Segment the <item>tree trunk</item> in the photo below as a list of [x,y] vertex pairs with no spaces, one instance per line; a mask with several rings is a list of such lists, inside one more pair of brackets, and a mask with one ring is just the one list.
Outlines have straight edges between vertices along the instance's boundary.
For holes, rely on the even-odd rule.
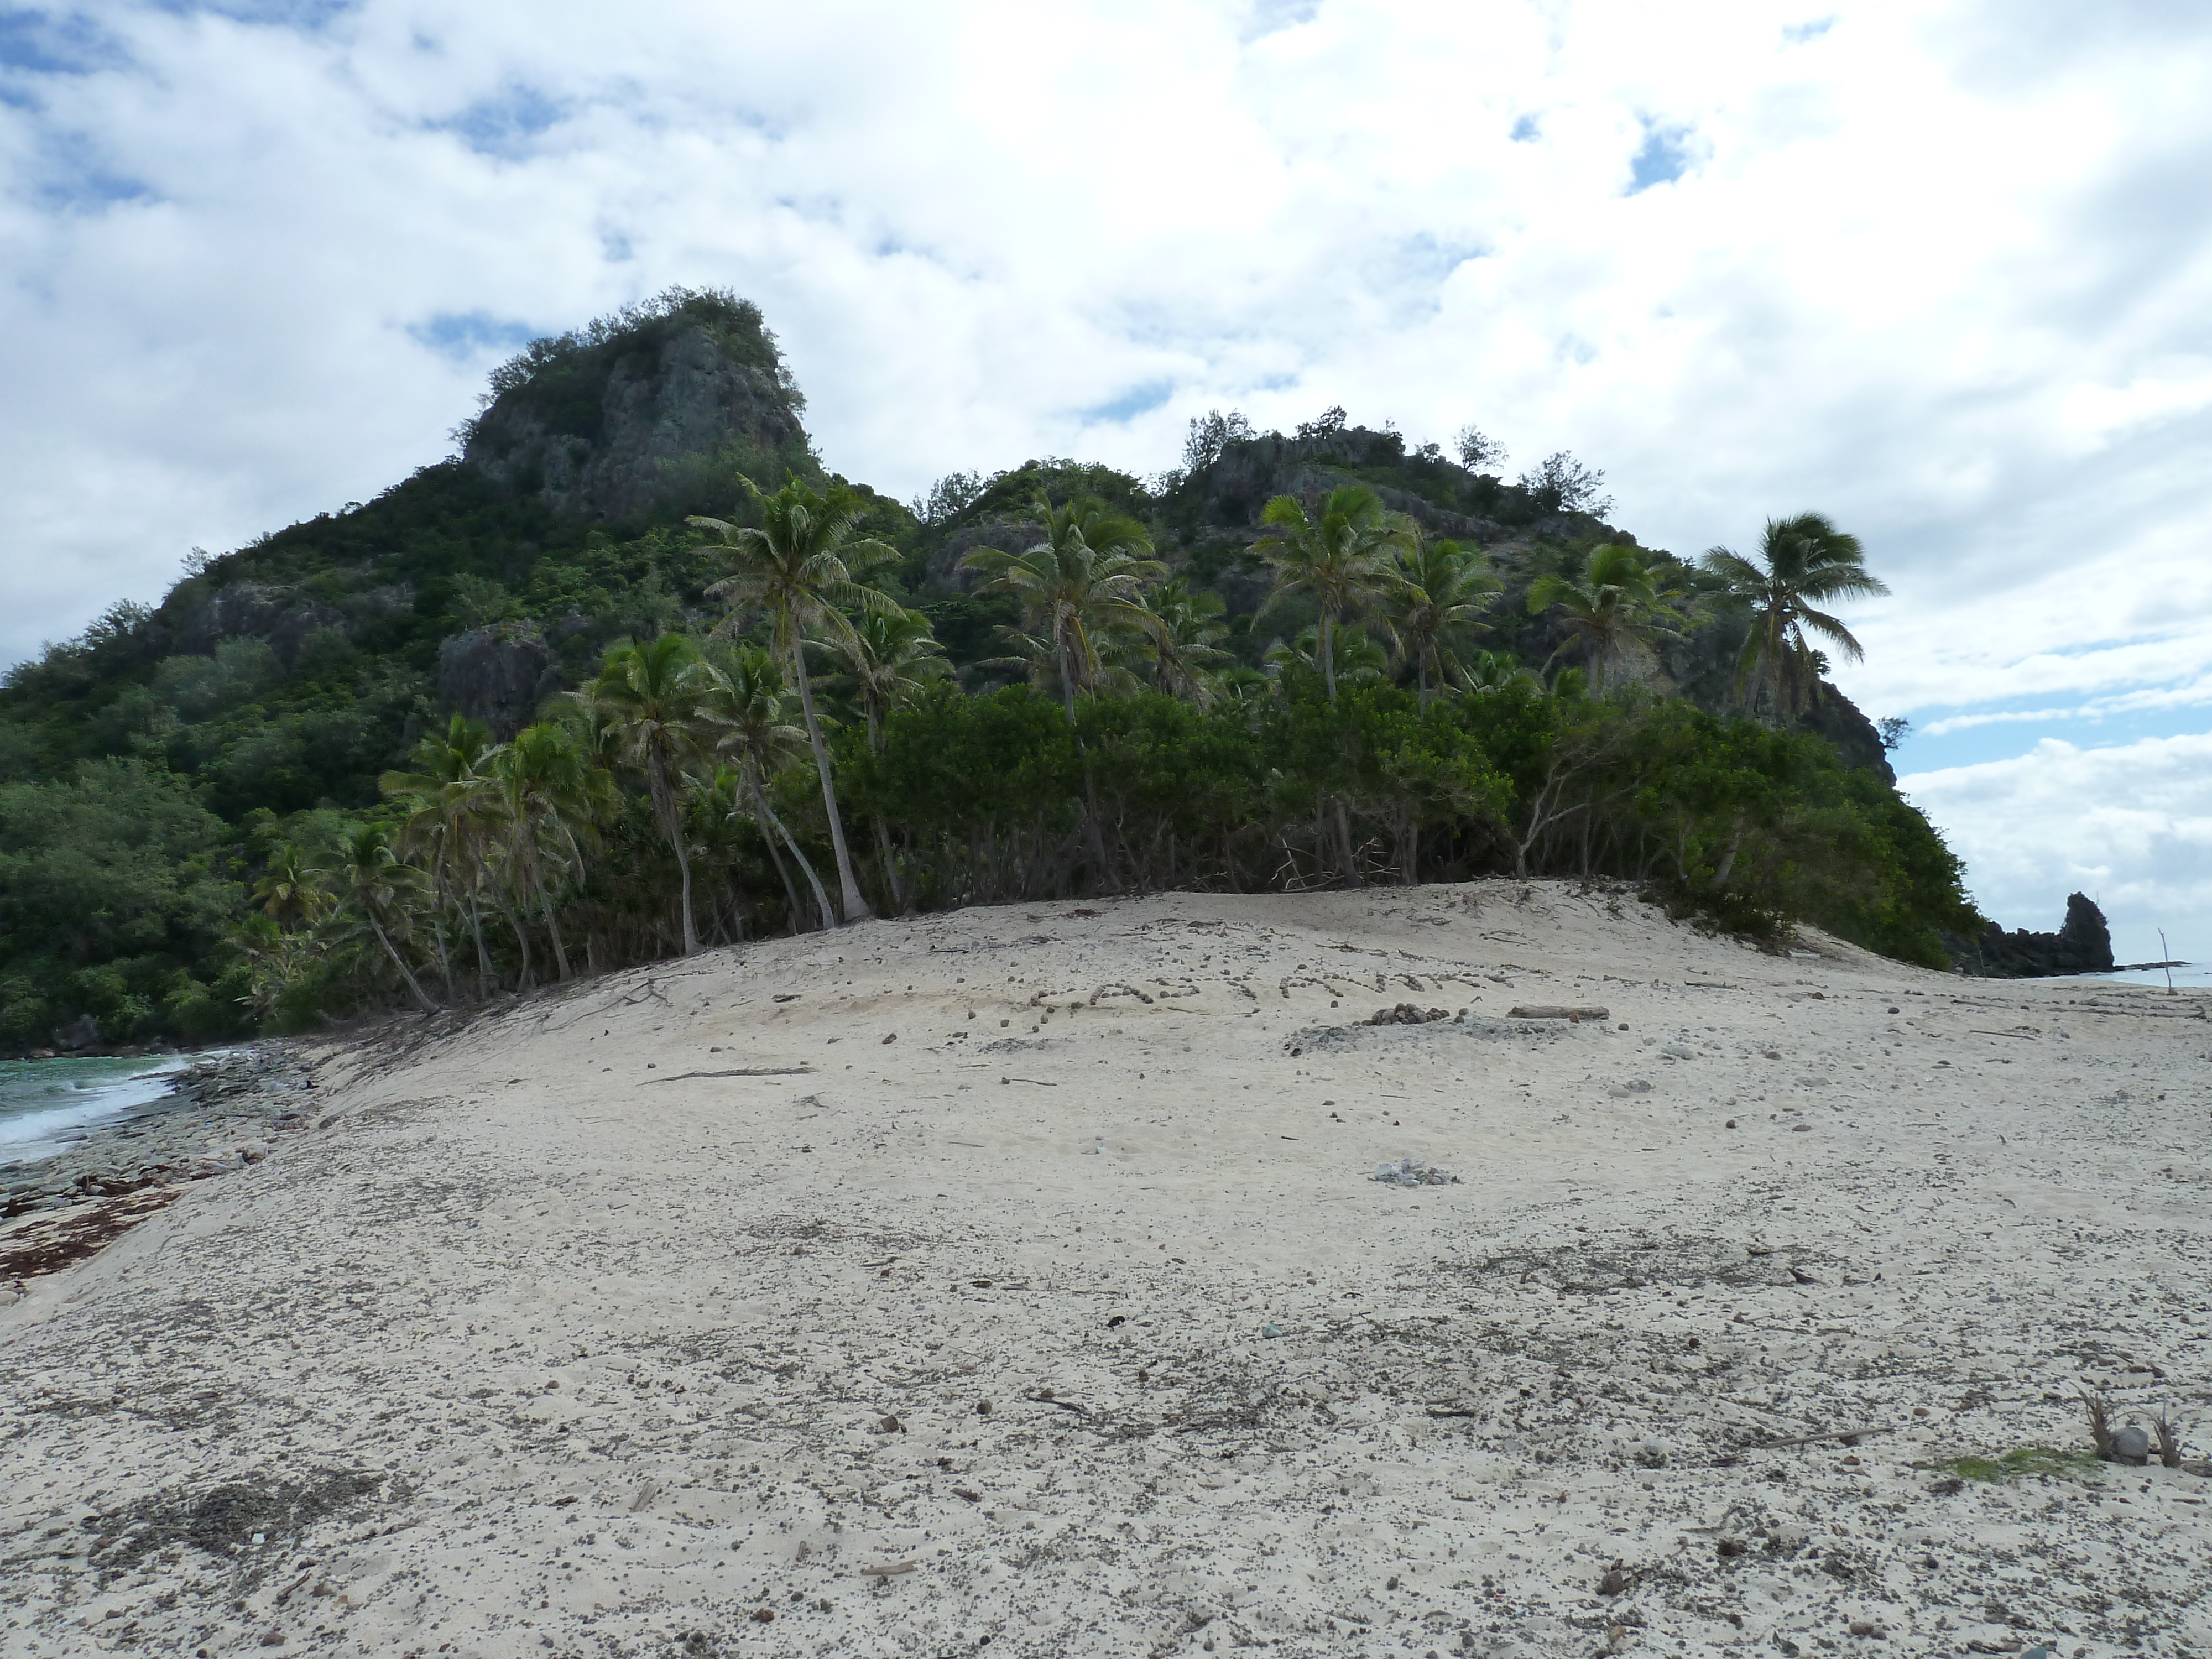
[[1740,818],[1735,827],[1722,859],[1709,884],[1711,890],[1717,891],[1723,888],[1731,872],[1745,833],[1745,826]]
[[777,842],[777,836],[763,817],[759,825],[768,853],[787,893],[787,902],[788,932],[794,938],[800,931],[801,902]]
[[458,1000],[453,970],[443,933],[442,922],[434,923],[433,933],[434,945],[439,963],[446,998],[448,1004]]
[[840,881],[843,921],[851,923],[873,915],[859,888],[839,815],[830,763],[811,693],[811,684],[804,660],[804,641],[794,642],[791,654],[808,734],[818,771]]
[[507,921],[517,939],[521,961],[521,981],[519,989],[526,992],[534,988],[534,967],[522,920],[517,913],[502,903],[501,907],[501,915]]
[[683,954],[689,956],[699,951],[699,940],[694,915],[691,873],[675,784],[668,775],[669,763],[664,756],[655,755],[650,757],[652,793],[657,817],[679,865]]
[[781,836],[805,874],[819,906],[824,930],[833,930],[837,924],[836,912],[811,862],[769,805],[757,777],[750,778],[757,809],[774,834]]
[[573,977],[564,944],[550,897],[550,893],[541,876],[536,883],[542,914],[549,929],[555,951],[560,981],[565,982]]
[[898,872],[896,862],[884,820],[879,814],[875,817],[874,824],[879,856],[894,902],[902,915],[912,915],[912,908],[906,900]]
[[436,1012],[437,1005],[428,998],[414,973],[374,915],[369,915],[368,919],[373,930],[394,964],[398,969],[419,1007],[426,1013]]
[[1324,606],[1321,615],[1319,639],[1320,653],[1328,701],[1334,705],[1337,700],[1337,686],[1334,659],[1333,637],[1333,611]]
[[476,949],[477,965],[477,1001],[482,1002],[487,994],[487,987],[490,975],[490,965],[481,928],[480,905],[477,895],[471,890],[468,902],[468,919],[471,935]]

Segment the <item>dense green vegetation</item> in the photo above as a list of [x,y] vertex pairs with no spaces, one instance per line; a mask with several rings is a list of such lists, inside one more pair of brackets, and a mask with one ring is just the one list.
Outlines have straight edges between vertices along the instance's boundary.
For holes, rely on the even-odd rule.
[[[678,294],[525,353],[500,372],[461,459],[216,559],[198,555],[158,610],[125,605],[0,684],[0,1047],[33,1048],[88,1013],[106,1042],[193,1037],[397,1004],[449,1004],[710,944],[919,908],[1177,886],[1243,890],[1514,873],[1626,879],[1728,926],[1770,935],[1800,917],[1900,957],[1942,964],[1943,933],[1976,931],[1955,859],[1891,787],[1870,728],[1828,688],[1806,631],[1857,648],[1815,602],[1874,588],[1856,543],[1813,514],[1777,523],[1756,557],[1674,561],[1593,517],[1601,476],[1560,455],[1508,485],[1489,440],[1463,432],[1457,461],[1327,415],[1286,437],[1222,415],[1194,422],[1182,466],[1149,481],[1066,460],[948,478],[909,507],[826,473],[804,441],[799,400],[757,311],[727,295]],[[705,447],[658,453],[647,438],[705,420],[720,434]]]

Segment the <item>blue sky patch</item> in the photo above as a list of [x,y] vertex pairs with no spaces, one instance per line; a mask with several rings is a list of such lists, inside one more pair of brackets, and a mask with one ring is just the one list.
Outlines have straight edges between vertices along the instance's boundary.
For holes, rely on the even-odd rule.
[[1632,180],[1629,193],[1633,195],[1678,179],[1687,169],[1686,131],[1676,128],[1665,128],[1646,120],[1644,142],[1632,162]]
[[1078,412],[1085,423],[1121,423],[1163,406],[1171,396],[1175,388],[1171,381],[1159,380],[1133,387],[1115,398]]
[[[2061,693],[2006,701],[1962,710],[1920,711],[1914,715],[1914,728],[1891,760],[1900,775],[1982,764],[2027,755],[2046,738],[2055,738],[2082,749],[2119,746],[2142,739],[2196,734],[2212,727],[2212,699],[2193,704],[2100,712],[2086,710],[2087,695]],[[1930,735],[1926,728],[1960,716],[2000,716]],[[1881,711],[1868,709],[1870,719]]]
[[1311,21],[1320,10],[1321,0],[1255,0],[1248,22],[1241,35],[1246,43]]
[[28,192],[45,210],[58,213],[95,213],[123,204],[154,201],[158,194],[150,185],[115,169],[97,152],[86,135],[51,132],[43,135]]
[[36,75],[71,75],[122,66],[129,61],[121,46],[82,15],[0,5],[0,72],[11,70]]
[[1541,136],[1538,119],[1534,114],[1523,114],[1516,122],[1510,133],[1510,141],[1516,143],[1534,143]]
[[243,23],[289,27],[314,32],[341,15],[358,9],[361,0],[149,0],[153,9],[179,17],[209,14]]
[[1802,44],[1821,38],[1832,28],[1837,20],[1832,15],[1784,27],[1782,32],[1783,40],[1789,44]]
[[423,322],[410,325],[407,331],[415,340],[456,363],[465,363],[487,352],[512,353],[543,332],[519,320],[497,318],[480,310],[464,313],[436,313]]
[[477,153],[513,160],[527,153],[533,141],[557,124],[568,113],[567,106],[538,88],[518,82],[493,97],[474,103],[453,118],[429,125],[435,130],[453,132]]

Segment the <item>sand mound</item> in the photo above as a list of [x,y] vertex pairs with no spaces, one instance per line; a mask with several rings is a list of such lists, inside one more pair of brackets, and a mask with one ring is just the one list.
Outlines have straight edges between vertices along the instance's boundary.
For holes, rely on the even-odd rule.
[[[575,987],[441,1034],[415,1025],[322,1062],[323,1121],[248,1170],[207,1184],[0,1316],[5,1642],[9,1652],[305,1650],[381,1654],[1164,1654],[1266,1645],[1294,1655],[1836,1646],[1879,1629],[1910,1651],[2212,1640],[2200,1569],[2211,1482],[2185,1470],[2087,1463],[2076,1379],[2107,1392],[2118,1420],[2170,1407],[2197,1456],[2206,1445],[2207,1024],[2197,1002],[2088,983],[1960,981],[1820,941],[1778,957],[1670,924],[1626,896],[1553,883],[1295,896],[1201,896],[975,911],[770,943]],[[1396,1186],[1373,1175],[1404,1157],[1450,1170],[1459,1185]],[[1536,1004],[1605,1008],[1603,1020],[1514,1019]]]

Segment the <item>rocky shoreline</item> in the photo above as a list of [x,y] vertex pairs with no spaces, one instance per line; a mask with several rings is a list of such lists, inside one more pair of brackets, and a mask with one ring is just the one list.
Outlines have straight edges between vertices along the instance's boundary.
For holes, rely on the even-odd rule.
[[188,1184],[246,1168],[268,1156],[278,1134],[313,1121],[315,1113],[313,1062],[299,1045],[269,1041],[216,1055],[179,1073],[170,1093],[93,1126],[58,1153],[0,1164],[0,1304],[16,1299],[24,1280],[79,1261],[172,1199]]

